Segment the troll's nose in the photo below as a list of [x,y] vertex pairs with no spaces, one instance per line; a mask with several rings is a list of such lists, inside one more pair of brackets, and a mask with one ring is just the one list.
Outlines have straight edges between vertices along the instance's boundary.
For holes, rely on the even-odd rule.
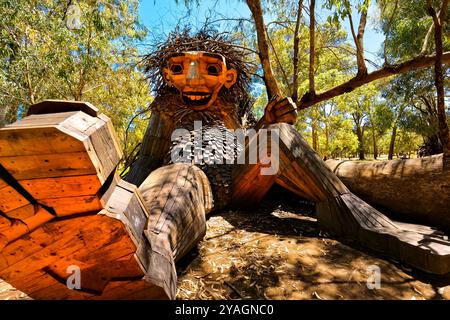
[[187,80],[192,82],[193,81],[200,80],[200,76],[198,62],[196,61],[192,61],[189,65],[189,67],[186,78]]

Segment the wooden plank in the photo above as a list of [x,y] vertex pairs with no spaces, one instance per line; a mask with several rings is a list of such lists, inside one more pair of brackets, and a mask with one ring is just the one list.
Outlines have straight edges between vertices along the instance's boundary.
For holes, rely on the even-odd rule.
[[63,177],[48,179],[40,179],[22,180],[18,182],[36,199],[50,199],[96,195],[99,190],[101,185],[96,175],[85,175],[83,176],[75,176]]
[[29,202],[14,189],[10,186],[8,185],[0,190],[0,211],[4,212],[5,213],[11,211],[29,204]]
[[28,111],[27,116],[34,114],[48,114],[64,112],[75,111],[82,111],[87,114],[91,116],[96,117],[99,111],[96,107],[91,104],[87,102],[78,101],[58,100],[54,100],[48,99],[30,106]]
[[36,274],[39,272],[39,277],[34,277],[33,278],[34,274],[29,276],[29,280],[25,278],[22,282],[26,287],[22,290],[25,292],[30,292],[30,297],[37,300],[43,299],[44,300],[65,300],[69,299],[84,300],[89,299],[93,296],[96,296],[92,293],[87,293],[83,291],[79,290],[71,290],[67,289],[67,285],[59,281],[53,276],[46,272],[45,271],[37,271]]
[[317,215],[321,228],[351,241],[357,240],[363,246],[379,252],[385,255],[389,255],[404,263],[429,273],[442,275],[450,273],[450,241],[439,236],[440,232],[421,232],[430,229],[425,227],[397,224],[350,192],[327,200],[317,204]]
[[[7,267],[0,274],[4,278],[18,289],[29,293],[30,297],[44,299],[59,299],[63,298],[72,299],[117,299],[127,297],[168,298],[162,287],[155,286],[143,279],[144,273],[134,255],[136,248],[121,225],[119,221],[102,216],[97,215],[52,222],[44,229],[39,229],[29,235],[29,239],[20,239],[6,247],[3,254],[8,260]],[[68,265],[79,265],[82,269],[82,284],[87,289],[103,291],[101,295],[94,295],[84,292],[68,290],[64,283],[68,275],[66,271]],[[120,290],[117,283],[125,286],[128,282],[130,290]],[[177,277],[174,273],[170,277]],[[167,282],[174,283],[169,279]]]
[[7,186],[8,185],[5,181],[0,178],[0,190]]
[[119,155],[119,158],[122,158],[123,156],[122,148],[120,142],[119,138],[111,120],[111,119],[104,114],[100,114],[98,117],[106,123],[109,131],[109,134],[115,146],[114,149],[118,151]]
[[9,228],[11,224],[11,221],[9,220],[5,217],[0,215],[0,232],[7,228]]
[[58,177],[76,176],[96,174],[97,172],[86,152],[77,152],[73,153],[51,154],[40,155],[22,156],[0,157],[0,164],[13,175],[16,180]]
[[331,195],[337,195],[346,193],[348,190],[345,186],[329,169],[324,162],[318,155],[303,139],[293,126],[286,124],[279,124],[275,125],[272,125],[267,128],[279,129],[280,137],[280,147],[286,149],[286,154],[292,157],[292,161],[297,162],[299,166],[306,168],[308,172],[311,172],[311,176],[317,181],[316,185],[324,190]]
[[170,138],[173,131],[174,123],[170,118],[156,111],[153,110],[143,139],[139,157],[135,163],[132,166],[125,179],[138,186],[146,179],[151,172],[161,166],[169,148]]
[[23,206],[8,212],[5,212],[5,215],[9,217],[9,218],[23,220],[32,216],[35,214],[35,208],[33,205],[29,204],[24,206]]
[[88,195],[86,196],[68,197],[62,198],[40,199],[39,202],[50,207],[54,209],[58,217],[64,217],[69,215],[86,213],[91,212],[97,212],[103,209],[103,206],[98,196],[96,195]]
[[1,130],[14,129],[19,129],[25,127],[36,127],[36,128],[56,126],[80,112],[65,112],[63,113],[57,113],[41,115],[31,115],[15,122],[6,126]]
[[[1,271],[0,276],[5,277],[21,277],[32,273],[47,266],[64,257],[71,256],[76,257],[87,251],[92,252],[102,247],[108,242],[112,243],[124,236],[124,230],[120,227],[120,223],[100,215],[94,215],[52,222],[46,225],[45,228],[40,228],[29,234],[27,239],[20,239],[10,244],[4,249],[2,253],[6,258],[8,263],[8,267]],[[113,255],[124,255],[119,252],[114,252]],[[35,262],[31,265],[27,257]],[[100,260],[104,258],[103,256],[95,256]],[[89,247],[85,246],[89,242]],[[17,282],[14,286],[18,287]]]
[[65,133],[60,131],[55,127],[45,127],[41,128],[0,129],[0,156],[7,156],[38,155],[47,154],[80,152],[85,150],[83,143],[75,138],[70,136]]
[[36,207],[35,214],[22,220],[17,220],[12,223],[10,227],[4,230],[0,234],[0,250],[1,250],[10,243],[19,238],[25,235],[40,226],[53,219],[54,217],[51,213],[41,207]]
[[205,211],[205,198],[203,193],[205,181],[199,171],[194,166],[185,164],[175,164],[160,168],[152,172],[148,178],[143,182],[139,189],[147,208],[151,214],[149,217],[147,232],[153,234],[154,241],[160,242],[160,244],[153,243],[151,239],[152,247],[157,246],[169,250],[175,260],[179,259],[191,248],[195,245],[206,230]]
[[120,150],[118,147],[118,142],[114,140],[114,136],[112,135],[112,131],[108,128],[108,124],[102,121],[89,136],[90,141],[91,141],[100,165],[98,171],[103,174],[104,177],[107,177],[113,172],[120,161],[122,155]]

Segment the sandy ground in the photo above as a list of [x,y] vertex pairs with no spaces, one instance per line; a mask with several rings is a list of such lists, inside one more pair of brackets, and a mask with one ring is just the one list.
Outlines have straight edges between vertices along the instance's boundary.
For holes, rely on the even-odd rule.
[[[314,209],[310,204],[294,199],[286,194],[275,191],[259,206],[246,211],[226,211],[209,216],[207,223],[207,233],[203,241],[182,260],[178,264],[179,281],[177,299],[418,299],[450,299],[450,281],[436,283],[412,270],[400,265],[396,261],[384,259],[371,252],[350,247],[321,233],[314,215]],[[29,299],[26,295],[0,280],[0,299]],[[380,288],[369,289],[367,282],[373,274],[371,270],[378,267],[381,272]]]
[[[258,207],[246,212],[227,211],[209,217],[206,238],[198,245],[198,252],[194,252],[181,263],[179,274],[179,284],[178,299],[418,299],[450,299],[450,280],[441,281],[437,284],[435,279],[431,280],[406,267],[399,265],[396,261],[383,259],[371,252],[361,251],[329,238],[319,230],[314,214],[314,208],[285,194],[274,194]],[[380,288],[369,289],[366,283],[372,279],[374,266],[379,267],[381,272]]]

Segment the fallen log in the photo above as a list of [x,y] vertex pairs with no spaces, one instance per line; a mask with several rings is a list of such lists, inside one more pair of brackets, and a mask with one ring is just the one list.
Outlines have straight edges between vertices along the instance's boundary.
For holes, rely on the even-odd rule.
[[450,170],[443,170],[443,156],[441,154],[428,157],[414,159],[400,160],[362,162],[331,160],[325,161],[328,166],[344,183],[351,191],[370,204],[378,208],[384,212],[388,212],[390,216],[397,219],[434,226],[450,232]]

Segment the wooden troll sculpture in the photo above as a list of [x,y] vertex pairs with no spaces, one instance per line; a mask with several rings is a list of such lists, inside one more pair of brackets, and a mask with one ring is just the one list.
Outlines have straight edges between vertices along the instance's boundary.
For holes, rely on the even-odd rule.
[[[289,98],[272,100],[265,109],[264,117],[256,124],[254,133],[242,139],[234,133],[243,127],[241,119],[250,114],[247,94],[249,74],[241,52],[218,36],[200,33],[193,37],[172,37],[147,58],[147,71],[157,94],[151,105],[151,117],[138,159],[133,164],[124,182],[115,173],[121,154],[110,120],[89,103],[48,101],[32,106],[27,117],[0,130],[0,277],[34,298],[51,299],[136,299],[175,298],[177,277],[175,263],[203,238],[206,231],[206,216],[209,212],[231,206],[240,207],[259,202],[275,182],[300,197],[316,202],[317,219],[324,230],[396,258],[426,272],[442,275],[450,272],[450,244],[440,233],[429,227],[394,222],[351,193],[301,137],[292,125],[296,118],[295,106]],[[258,161],[248,160],[256,148]]]

